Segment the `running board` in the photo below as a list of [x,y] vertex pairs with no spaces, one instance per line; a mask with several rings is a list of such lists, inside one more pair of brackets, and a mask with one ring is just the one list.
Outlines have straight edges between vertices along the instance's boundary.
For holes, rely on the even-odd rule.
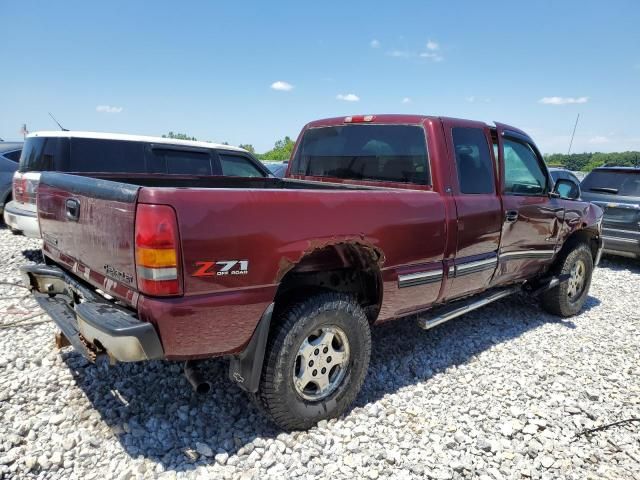
[[418,318],[418,325],[425,330],[432,328],[440,324],[477,309],[522,290],[520,287],[512,287],[484,293],[465,300],[457,301],[448,306],[442,307],[435,315],[422,318]]

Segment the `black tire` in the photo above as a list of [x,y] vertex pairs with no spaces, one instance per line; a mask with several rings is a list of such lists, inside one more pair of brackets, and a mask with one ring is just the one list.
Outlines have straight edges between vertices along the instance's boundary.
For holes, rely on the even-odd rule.
[[579,244],[569,251],[565,256],[558,260],[553,273],[557,275],[571,274],[573,269],[581,262],[586,270],[583,284],[573,297],[570,297],[571,287],[570,281],[566,281],[542,294],[541,306],[549,313],[562,317],[569,317],[575,315],[581,311],[587,298],[591,282],[593,270],[593,259],[591,249],[585,244]]
[[[370,327],[363,309],[351,296],[337,293],[320,293],[299,301],[284,309],[278,317],[269,338],[258,392],[256,398],[264,411],[279,427],[286,430],[307,429],[321,420],[336,417],[343,413],[355,399],[361,388],[367,372],[371,353],[371,342]],[[304,398],[294,384],[294,375],[300,364],[299,351],[304,341],[323,328],[331,329],[336,327],[345,335],[348,342],[348,360],[344,362],[345,368],[340,381],[335,382],[334,390],[321,399],[313,401]]]

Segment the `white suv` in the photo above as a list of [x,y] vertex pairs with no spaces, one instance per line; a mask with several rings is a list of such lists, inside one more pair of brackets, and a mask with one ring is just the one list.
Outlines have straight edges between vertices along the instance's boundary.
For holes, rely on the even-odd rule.
[[126,174],[138,176],[148,174],[192,177],[218,175],[252,177],[269,177],[269,171],[246,150],[236,147],[206,142],[179,140],[167,138],[105,133],[67,131],[36,132],[27,136],[22,153],[19,167],[13,178],[13,200],[6,205],[4,211],[5,223],[15,232],[36,238],[40,238],[36,202],[37,188],[41,171],[58,171],[88,176],[116,174]]

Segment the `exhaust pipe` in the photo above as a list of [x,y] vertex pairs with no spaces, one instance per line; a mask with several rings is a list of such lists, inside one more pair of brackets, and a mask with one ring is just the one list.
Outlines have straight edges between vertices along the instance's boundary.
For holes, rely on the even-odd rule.
[[186,361],[184,367],[184,372],[185,376],[189,382],[196,393],[201,394],[206,394],[210,392],[212,388],[211,383],[203,378],[201,374],[196,370],[195,366],[195,362],[191,361]]

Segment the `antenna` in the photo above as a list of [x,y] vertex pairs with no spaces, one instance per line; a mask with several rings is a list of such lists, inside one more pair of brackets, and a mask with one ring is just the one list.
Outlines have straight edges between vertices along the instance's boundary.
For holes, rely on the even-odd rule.
[[69,131],[69,130],[64,128],[55,118],[49,111],[48,113],[49,115],[53,120],[59,127],[62,131]]
[[574,138],[577,126],[579,120],[580,114],[578,114],[576,120],[570,142],[567,155],[569,155],[571,151],[572,145]]

